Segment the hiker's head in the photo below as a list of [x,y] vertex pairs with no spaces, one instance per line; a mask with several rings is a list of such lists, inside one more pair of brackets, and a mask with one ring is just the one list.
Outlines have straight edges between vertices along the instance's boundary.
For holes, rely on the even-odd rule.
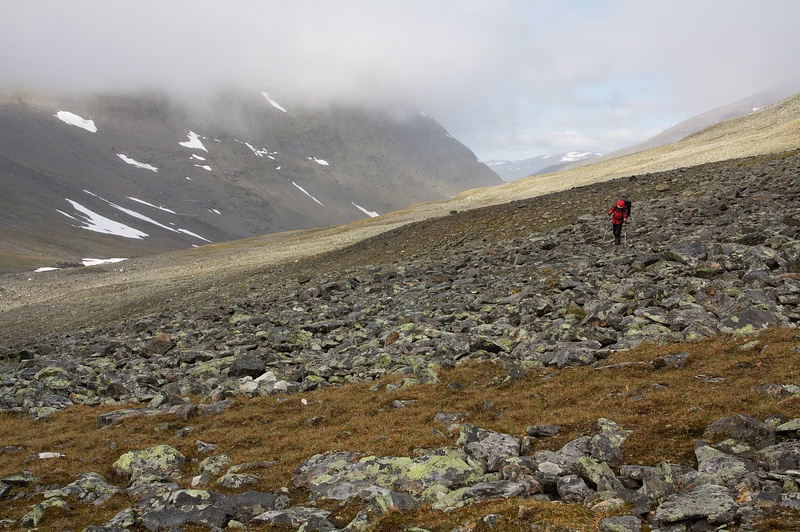
[[616,207],[620,208],[624,208],[625,206],[625,202],[622,200],[618,200]]

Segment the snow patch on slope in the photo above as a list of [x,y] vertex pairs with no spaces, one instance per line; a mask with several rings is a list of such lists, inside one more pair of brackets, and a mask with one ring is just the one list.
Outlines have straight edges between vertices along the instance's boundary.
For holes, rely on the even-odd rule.
[[269,96],[267,92],[262,92],[261,94],[265,97],[272,106],[281,111],[285,113],[287,112],[286,109],[285,109],[272,99]]
[[97,128],[95,125],[94,121],[85,119],[73,113],[66,111],[59,111],[55,116],[66,123],[86,130],[92,132],[97,132]]
[[163,211],[168,213],[175,214],[177,214],[173,211],[167,208],[161,206],[157,206],[149,203],[143,200],[133,197],[128,196],[128,199]]
[[587,158],[602,155],[594,152],[568,152],[563,155],[559,162],[563,163],[574,162],[583,160]]
[[308,196],[320,205],[324,205],[321,202],[308,192],[302,187],[296,183],[297,182],[292,181],[292,184],[297,188]]
[[[95,213],[77,202],[66,198],[78,214],[72,214],[58,210],[58,212],[78,223],[77,227],[97,232],[136,239],[142,239],[149,236],[148,234]],[[113,208],[122,212],[133,218],[156,226],[171,232],[182,234],[207,242],[211,241],[186,229],[171,227],[133,210],[125,208],[101,197],[85,189],[85,193],[106,203]],[[127,198],[134,201],[174,215],[171,210],[156,206],[135,198]]]
[[127,258],[117,258],[101,259],[89,258],[85,258],[80,262],[85,266],[92,266],[104,264],[121,262],[127,260]]
[[241,142],[246,146],[258,157],[262,157],[266,156],[274,161],[275,157],[273,155],[277,154],[277,152],[271,152],[267,149],[260,149],[246,142]]
[[96,195],[86,190],[85,192],[105,202],[112,207],[134,218],[151,224],[163,229],[173,232],[187,235],[210,243],[211,241],[190,231],[180,228],[174,228],[160,223],[136,211],[117,205],[110,201]]
[[361,211],[371,217],[378,217],[379,213],[372,211],[370,211],[359,205],[351,201],[352,204]]
[[123,154],[117,154],[123,161],[127,163],[136,167],[157,172],[158,168],[148,164],[139,162]]
[[180,142],[179,144],[184,147],[192,149],[199,149],[208,152],[208,151],[201,141],[199,136],[195,133],[189,130],[188,137],[189,135],[189,140],[185,142]]
[[77,202],[66,198],[66,199],[79,214],[74,216],[63,211],[58,212],[77,222],[76,226],[91,231],[134,239],[142,239],[149,234],[140,231],[124,224],[119,223],[95,213]]

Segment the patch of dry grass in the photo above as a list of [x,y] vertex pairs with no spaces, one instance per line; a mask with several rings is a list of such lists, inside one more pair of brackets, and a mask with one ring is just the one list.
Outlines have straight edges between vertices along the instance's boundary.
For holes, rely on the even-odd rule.
[[[26,470],[41,477],[40,486],[65,485],[84,472],[96,471],[118,486],[125,483],[112,472],[112,463],[124,452],[167,442],[188,457],[181,483],[187,487],[203,456],[197,451],[196,440],[218,444],[218,452],[230,455],[233,464],[273,460],[278,463],[264,473],[258,489],[271,490],[290,485],[292,472],[300,462],[316,453],[343,450],[379,455],[409,455],[415,448],[453,445],[458,433],[432,421],[436,412],[469,412],[468,422],[486,428],[521,436],[529,425],[558,424],[564,428],[557,437],[534,441],[534,449],[556,449],[578,436],[595,433],[597,419],[605,416],[633,433],[624,445],[625,463],[652,465],[662,461],[694,465],[693,445],[711,422],[741,412],[762,419],[777,413],[793,418],[800,417],[800,398],[779,399],[766,397],[757,390],[762,385],[795,383],[800,370],[800,333],[792,329],[769,330],[754,338],[718,337],[691,344],[645,345],[613,356],[603,363],[616,365],[607,369],[577,367],[543,373],[506,385],[500,365],[487,362],[465,364],[440,374],[442,382],[389,392],[369,390],[374,383],[356,384],[285,397],[239,399],[224,413],[181,422],[170,416],[130,418],[115,426],[100,428],[95,417],[111,408],[74,407],[40,422],[10,414],[0,415],[0,440],[5,445],[21,445],[25,450],[0,455],[0,473],[4,476]],[[579,506],[536,503],[522,499],[490,502],[449,514],[426,511],[385,517],[380,530],[398,530],[415,523],[433,530],[447,530],[465,522],[474,522],[486,513],[500,513],[503,531],[540,520],[591,531],[599,517]],[[71,501],[75,514],[52,517],[48,526],[70,528],[100,523],[133,502],[121,494],[99,508]],[[42,495],[0,501],[0,514],[19,519]],[[689,351],[689,363],[683,368],[652,369],[649,363],[654,357]],[[66,458],[43,460],[29,458],[39,452],[63,452]],[[358,504],[339,507],[340,520],[351,519]],[[771,517],[777,524],[797,521],[797,514]],[[416,402],[398,410],[391,405],[397,399]],[[302,502],[304,492],[293,490],[294,503]],[[175,434],[190,425],[194,428],[185,437]],[[463,385],[458,392],[446,386],[453,381]]]

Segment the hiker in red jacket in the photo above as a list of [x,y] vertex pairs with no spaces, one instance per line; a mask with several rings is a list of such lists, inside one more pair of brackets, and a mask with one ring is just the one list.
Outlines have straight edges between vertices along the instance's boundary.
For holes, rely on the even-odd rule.
[[608,214],[611,215],[611,220],[613,232],[615,240],[615,245],[621,245],[622,224],[627,220],[627,213],[625,201],[620,199],[616,204],[609,209]]

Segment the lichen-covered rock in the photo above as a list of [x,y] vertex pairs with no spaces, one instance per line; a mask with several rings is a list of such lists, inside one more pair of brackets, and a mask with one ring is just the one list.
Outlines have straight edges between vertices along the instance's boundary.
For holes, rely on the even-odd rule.
[[85,502],[90,502],[99,505],[112,496],[122,491],[119,487],[111,485],[100,475],[96,473],[84,473],[75,481],[64,487],[45,491],[44,493],[45,497],[63,497],[61,498],[73,497],[81,500]]
[[751,334],[769,327],[773,327],[782,325],[782,321],[774,312],[752,308],[748,308],[740,313],[730,316],[720,322],[720,329],[722,332],[742,335]]
[[252,491],[237,494],[227,495],[211,491],[175,489],[141,499],[136,505],[135,513],[138,517],[136,521],[149,530],[169,530],[191,525],[199,525],[210,528],[223,528],[232,520],[248,524],[256,516],[275,509],[277,499],[276,494]]
[[739,479],[750,473],[758,470],[758,465],[754,462],[746,460],[727,454],[712,447],[704,442],[698,442],[695,447],[695,453],[698,463],[698,472],[709,475],[723,483],[728,483]]
[[510,456],[520,456],[520,440],[513,436],[479,428],[469,424],[463,424],[460,428],[460,433],[457,445],[462,446],[468,455],[480,462],[487,471],[498,471],[498,458]]
[[662,462],[656,466],[647,470],[641,477],[642,487],[642,491],[653,505],[657,505],[661,503],[668,497],[678,492],[679,482],[677,476],[669,464]]
[[800,441],[792,440],[793,441],[781,442],[760,450],[759,455],[762,461],[766,462],[767,466],[770,471],[780,471],[800,469]]
[[607,463],[612,467],[615,467],[621,463],[623,457],[621,447],[630,434],[630,431],[624,430],[611,420],[602,418],[598,420],[599,433],[592,437],[588,443],[588,451],[591,456],[597,460]]
[[331,512],[323,509],[303,507],[299,506],[281,510],[271,510],[263,513],[252,519],[255,524],[290,525],[293,527],[301,527],[302,530],[317,530],[323,532],[336,530],[336,527],[326,519],[330,516]]
[[624,486],[614,473],[608,463],[598,461],[588,457],[581,457],[572,465],[572,470],[583,479],[588,482],[598,492],[610,492],[615,493],[624,490]]
[[201,461],[198,467],[198,474],[218,475],[222,472],[226,465],[230,463],[230,457],[226,454],[222,454],[220,455],[210,456]]
[[327,455],[317,455],[304,462],[295,470],[294,481],[296,485],[307,487],[314,498],[329,498],[342,500],[357,495],[369,499],[378,496],[389,496],[391,491],[400,491],[418,495],[435,485],[448,489],[473,483],[483,474],[483,470],[468,464],[464,452],[452,449],[445,449],[440,452],[422,455],[414,458],[406,457],[376,457],[372,456],[360,458],[352,453],[331,453]]
[[131,451],[122,455],[112,466],[115,472],[121,476],[125,477],[129,477],[136,471],[151,473],[164,476],[172,476],[180,473],[185,462],[185,457],[179,451],[168,445],[159,445],[140,451]]
[[733,523],[735,518],[735,501],[725,487],[714,484],[704,484],[683,492],[678,493],[667,498],[654,512],[654,520],[661,525],[667,525],[684,521],[699,520],[704,520],[713,525],[720,525]]
[[59,497],[52,497],[46,499],[40,503],[33,506],[32,510],[23,516],[20,523],[23,527],[39,527],[46,516],[48,516],[60,511],[70,513],[73,511],[69,504]]
[[231,473],[228,473],[217,479],[217,483],[222,486],[231,489],[239,489],[248,486],[253,486],[259,484],[259,478],[255,475]]
[[136,516],[134,510],[131,508],[126,508],[118,513],[108,521],[101,526],[100,528],[110,532],[122,529],[123,530],[131,528],[136,524]]
[[388,493],[376,495],[371,501],[371,507],[375,515],[379,517],[385,516],[393,512],[399,512],[415,510],[420,507],[419,502],[411,495],[407,493],[398,493],[393,491]]
[[559,478],[557,484],[558,495],[562,501],[569,503],[583,503],[593,492],[582,478],[579,475],[571,474]]
[[780,434],[786,436],[794,436],[796,439],[800,434],[800,418],[797,418],[781,424],[780,424],[775,428],[776,434]]
[[605,518],[600,521],[599,526],[601,532],[640,532],[642,529],[642,520],[635,516],[618,516]]
[[527,494],[532,486],[525,482],[499,481],[493,482],[481,482],[468,487],[461,488],[450,492],[442,498],[433,503],[432,508],[439,511],[449,512],[480,501],[491,499],[508,498]]

